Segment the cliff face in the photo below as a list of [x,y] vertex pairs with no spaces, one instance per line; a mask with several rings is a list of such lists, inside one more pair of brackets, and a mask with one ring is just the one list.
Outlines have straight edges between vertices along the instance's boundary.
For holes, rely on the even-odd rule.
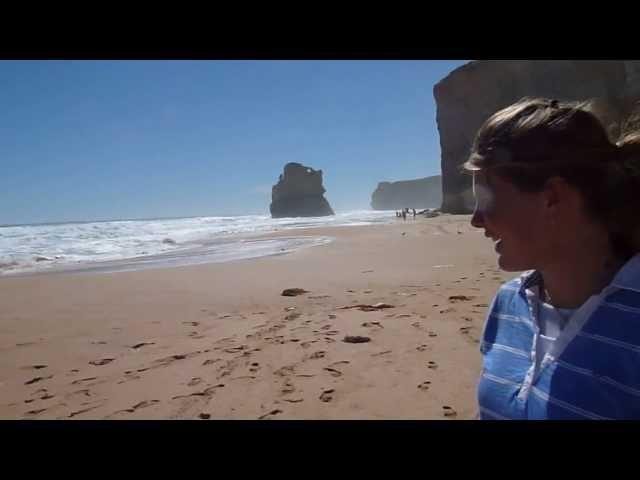
[[380,182],[372,195],[371,203],[371,207],[376,210],[399,210],[405,208],[414,208],[419,209],[440,207],[442,200],[442,188],[441,175],[428,177],[414,180],[391,182]]
[[315,170],[297,163],[287,163],[284,168],[284,173],[280,175],[278,183],[272,187],[272,201],[270,208],[272,218],[293,217],[307,217],[335,215],[328,202],[324,197],[325,190],[322,184],[322,170]]
[[440,135],[443,194],[442,211],[450,213],[471,213],[473,206],[471,187],[471,177],[460,172],[459,167],[468,157],[474,136],[483,122],[495,112],[527,96],[538,96],[567,101],[593,100],[594,112],[605,122],[612,138],[617,138],[624,121],[631,113],[640,96],[640,61],[583,61],[553,60],[549,61],[474,61],[456,69],[434,86],[434,94],[437,105],[437,124]]

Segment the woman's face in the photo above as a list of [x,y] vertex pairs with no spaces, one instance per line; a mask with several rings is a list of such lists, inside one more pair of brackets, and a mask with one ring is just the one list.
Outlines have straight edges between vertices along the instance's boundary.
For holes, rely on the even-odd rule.
[[471,223],[475,228],[483,228],[486,236],[493,240],[498,258],[499,267],[506,271],[520,271],[538,268],[548,257],[550,252],[549,225],[545,223],[542,194],[523,192],[507,180],[491,172],[479,171],[474,173],[473,188],[476,204]]

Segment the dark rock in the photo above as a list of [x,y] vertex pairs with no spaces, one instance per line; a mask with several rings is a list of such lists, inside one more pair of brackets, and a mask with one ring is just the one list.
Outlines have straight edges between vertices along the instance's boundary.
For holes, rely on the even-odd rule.
[[437,105],[436,119],[440,135],[443,196],[442,209],[444,213],[462,214],[471,213],[474,204],[471,189],[471,176],[460,172],[460,166],[467,160],[473,140],[481,124],[495,112],[527,96],[538,96],[565,101],[593,100],[593,110],[606,125],[612,139],[616,139],[625,121],[633,113],[634,105],[640,97],[640,61],[544,60],[539,61],[517,60],[504,61],[474,61],[456,69],[434,86],[434,94]]
[[175,245],[177,242],[174,240],[170,238],[166,238],[162,240],[163,245],[164,244]]
[[272,187],[272,201],[270,208],[272,218],[293,217],[309,217],[335,215],[328,202],[324,197],[325,190],[322,184],[322,170],[315,170],[297,163],[287,163],[284,168],[284,173],[280,175],[278,183]]
[[301,288],[290,288],[283,290],[281,294],[283,296],[296,296],[301,295],[305,293],[309,293],[309,292]]
[[442,177],[439,175],[413,180],[390,182],[380,182],[372,195],[371,203],[371,207],[376,210],[400,210],[404,208],[418,208],[439,207],[442,202]]
[[371,341],[370,337],[362,336],[345,336],[343,340],[344,342],[349,343],[364,343],[369,342]]

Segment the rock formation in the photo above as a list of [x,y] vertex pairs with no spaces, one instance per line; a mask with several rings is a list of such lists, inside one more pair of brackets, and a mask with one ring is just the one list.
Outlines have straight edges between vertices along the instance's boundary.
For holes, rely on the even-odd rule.
[[272,201],[270,208],[272,218],[293,217],[309,217],[334,215],[332,208],[324,197],[325,190],[322,184],[322,170],[315,170],[297,163],[287,163],[284,168],[284,173],[280,175],[278,183],[272,187]]
[[443,194],[442,212],[451,213],[470,213],[473,207],[470,176],[459,171],[460,166],[468,157],[473,140],[479,127],[493,113],[527,96],[540,96],[566,101],[593,100],[593,110],[607,126],[612,139],[617,138],[626,120],[634,111],[640,96],[640,61],[577,61],[563,60],[531,61],[517,60],[513,61],[474,61],[456,69],[434,86],[434,94],[437,105],[437,124],[440,135]]
[[371,207],[376,210],[399,210],[405,208],[411,208],[422,209],[427,208],[440,207],[442,200],[442,177],[439,175],[414,180],[391,182],[380,182],[372,195],[371,203]]

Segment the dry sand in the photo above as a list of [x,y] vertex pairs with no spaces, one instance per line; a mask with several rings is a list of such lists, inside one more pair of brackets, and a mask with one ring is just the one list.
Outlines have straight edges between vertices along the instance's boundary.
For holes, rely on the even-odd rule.
[[[514,275],[498,271],[492,244],[468,224],[469,216],[443,216],[436,218],[399,221],[391,225],[315,229],[284,232],[280,235],[330,235],[335,242],[285,255],[243,261],[122,273],[64,273],[0,279],[0,419],[469,419],[476,415],[475,391],[480,367],[479,340],[487,306],[500,283]],[[394,307],[370,311],[341,307],[382,302]],[[301,296],[285,297],[280,292],[295,286],[309,291]],[[346,335],[370,337],[367,343],[345,343]]]

